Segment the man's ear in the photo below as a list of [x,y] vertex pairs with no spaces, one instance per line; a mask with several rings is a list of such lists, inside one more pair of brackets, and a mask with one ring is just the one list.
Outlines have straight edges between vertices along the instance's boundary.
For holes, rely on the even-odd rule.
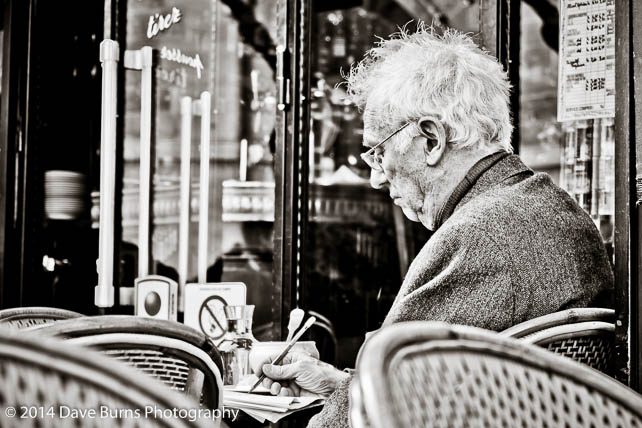
[[417,121],[422,134],[425,138],[424,149],[428,165],[433,166],[437,165],[441,159],[445,151],[447,142],[447,138],[445,129],[439,118],[435,116],[428,115],[422,117]]

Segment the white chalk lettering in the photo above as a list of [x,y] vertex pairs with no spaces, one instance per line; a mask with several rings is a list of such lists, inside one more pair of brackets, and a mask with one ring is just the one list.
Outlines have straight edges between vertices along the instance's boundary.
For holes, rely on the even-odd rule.
[[193,57],[182,53],[180,49],[176,48],[167,48],[166,46],[162,46],[160,54],[160,58],[163,59],[181,64],[187,65],[195,69],[199,80],[201,77],[202,71],[204,67],[198,54]]
[[173,6],[171,13],[164,15],[157,13],[149,17],[147,31],[147,37],[151,39],[156,36],[162,31],[168,30],[171,26],[181,21],[182,15],[181,10]]

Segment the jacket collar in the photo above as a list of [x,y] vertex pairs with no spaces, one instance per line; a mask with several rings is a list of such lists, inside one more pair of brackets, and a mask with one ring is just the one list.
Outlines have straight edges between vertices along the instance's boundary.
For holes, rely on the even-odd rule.
[[447,220],[460,205],[463,205],[476,196],[484,192],[494,185],[514,176],[526,172],[532,175],[533,171],[525,165],[518,156],[502,151],[487,156],[479,160],[468,172],[464,178],[456,187],[444,204],[438,214],[437,221],[437,229]]

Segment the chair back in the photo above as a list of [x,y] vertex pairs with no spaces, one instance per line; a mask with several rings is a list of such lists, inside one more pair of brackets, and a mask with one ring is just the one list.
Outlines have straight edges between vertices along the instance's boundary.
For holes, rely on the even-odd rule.
[[333,365],[337,365],[338,340],[332,323],[329,319],[315,311],[309,311],[308,314],[317,318],[313,325],[304,335],[305,339],[315,341],[321,360]]
[[[161,427],[168,428],[213,427],[219,426],[213,419],[181,417],[181,412],[198,416],[198,403],[172,391],[160,383],[126,366],[90,350],[81,349],[59,341],[2,328],[0,332],[0,409],[0,424],[3,428],[34,427],[49,428],[72,427]],[[8,409],[15,409],[15,417],[10,414]],[[174,409],[179,417],[172,417]],[[86,412],[82,417],[80,411]]]
[[632,390],[600,372],[527,343],[474,327],[459,326],[436,322],[418,321],[391,325],[381,330],[366,342],[357,367],[358,378],[351,386],[351,416],[354,427],[363,426],[364,415],[374,428],[511,426],[520,427],[564,426],[578,427],[617,426],[642,426],[642,397]]
[[85,316],[82,314],[67,310],[48,307],[20,307],[0,310],[0,325],[11,328],[19,329],[32,327],[38,325],[51,323],[59,320],[75,318]]
[[615,313],[613,309],[599,308],[574,308],[546,315],[526,321],[501,332],[501,336],[519,338],[529,343],[544,347],[550,351],[582,363],[611,376],[614,374],[613,356],[615,337]]
[[86,317],[63,321],[31,329],[30,332],[64,339],[76,345],[89,347],[99,350],[109,357],[117,359],[161,381],[172,388],[200,400],[202,405],[210,409],[222,409],[223,403],[223,364],[221,356],[213,342],[203,334],[181,323],[133,316],[113,315],[107,316]]

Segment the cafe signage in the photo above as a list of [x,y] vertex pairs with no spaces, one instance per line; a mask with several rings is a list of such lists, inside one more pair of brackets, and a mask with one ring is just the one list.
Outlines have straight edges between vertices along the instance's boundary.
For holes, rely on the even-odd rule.
[[195,70],[199,79],[201,78],[202,71],[204,67],[201,60],[199,55],[191,56],[182,53],[180,49],[176,48],[167,48],[166,46],[162,46],[160,53],[160,58],[163,59],[181,64],[187,65]]
[[559,56],[558,93],[558,121],[593,119],[604,117],[613,117],[615,113],[615,0],[562,0],[560,9],[561,17],[561,24]]
[[147,38],[151,39],[158,35],[161,32],[169,29],[173,25],[181,21],[182,13],[179,8],[173,7],[171,13],[165,14],[156,13],[150,16],[148,21],[147,32]]

